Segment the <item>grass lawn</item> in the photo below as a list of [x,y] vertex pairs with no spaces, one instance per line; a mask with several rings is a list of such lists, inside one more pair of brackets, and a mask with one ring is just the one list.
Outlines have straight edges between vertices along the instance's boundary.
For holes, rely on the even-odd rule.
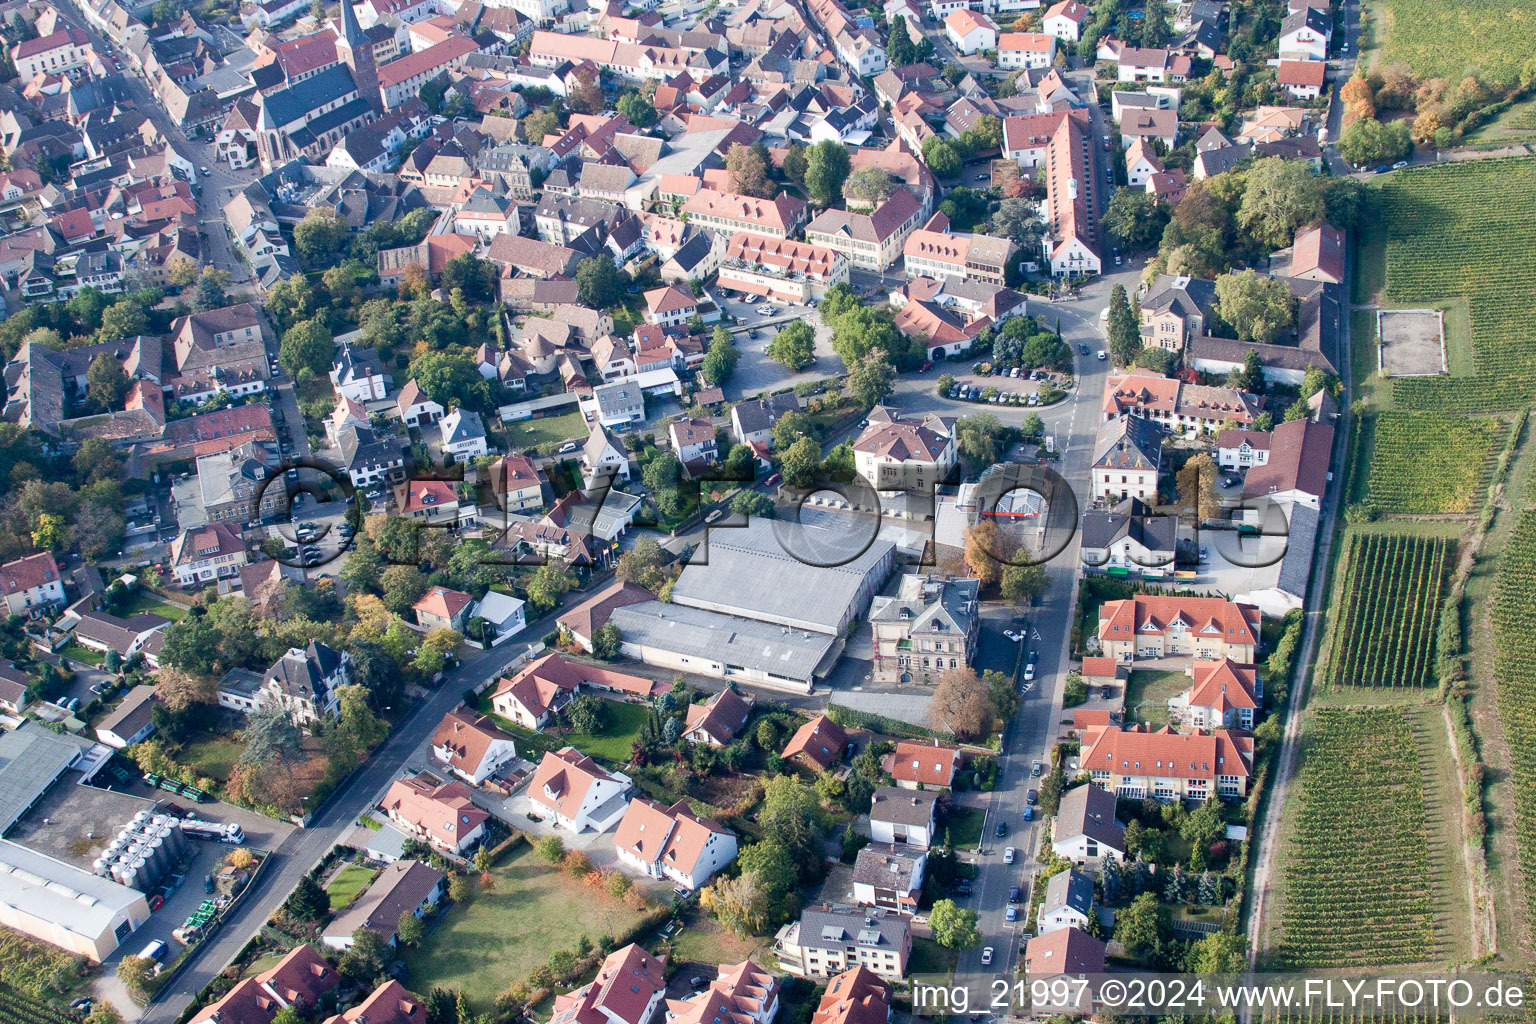
[[58,651],[59,656],[94,666],[100,666],[105,658],[105,652],[85,647],[74,640]]
[[1136,670],[1131,672],[1127,688],[1125,707],[1128,718],[1158,727],[1168,724],[1168,699],[1182,692],[1190,686],[1190,678],[1181,671],[1158,672],[1145,670]]
[[419,948],[406,954],[406,985],[413,991],[425,992],[436,986],[460,989],[477,1011],[488,1011],[495,996],[513,982],[525,980],[533,968],[547,961],[552,952],[573,948],[581,935],[595,943],[601,936],[617,934],[629,927],[637,915],[623,904],[602,895],[541,861],[529,846],[525,845],[492,872],[496,882],[493,892],[478,891],[467,904],[450,907]]
[[326,892],[329,897],[331,910],[336,911],[349,905],[373,880],[376,874],[372,870],[354,864],[343,867],[332,882],[326,886]]
[[589,431],[584,419],[578,410],[555,416],[549,416],[514,422],[507,425],[508,436],[514,445],[523,448],[529,448],[544,443],[586,438]]
[[[957,952],[942,946],[930,938],[916,938],[912,939],[912,948],[908,962],[908,975],[924,974],[949,976],[953,974],[957,961]],[[1000,969],[1008,969],[1005,965]]]
[[749,958],[758,957],[773,943],[770,935],[742,938],[723,928],[710,915],[695,907],[689,911],[687,923],[670,941],[672,962],[737,963]]
[[203,732],[184,744],[177,761],[194,767],[199,775],[225,781],[244,749],[242,742],[230,736]]
[[560,738],[563,745],[573,746],[585,754],[618,762],[626,762],[630,758],[633,742],[637,737],[649,714],[649,708],[644,705],[605,700],[603,728],[596,734],[572,732]]
[[143,591],[136,591],[124,605],[121,614],[124,618],[143,613],[158,614],[174,622],[183,619],[189,612],[188,607],[165,600]]
[[981,844],[985,812],[979,808],[952,806],[947,823],[951,843],[958,848],[974,848]]

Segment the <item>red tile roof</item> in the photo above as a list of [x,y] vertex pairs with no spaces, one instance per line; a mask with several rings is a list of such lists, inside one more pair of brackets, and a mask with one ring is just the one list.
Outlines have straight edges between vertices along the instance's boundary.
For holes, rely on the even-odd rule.
[[1324,84],[1328,65],[1324,61],[1296,60],[1280,60],[1277,74],[1277,83],[1282,86],[1297,86],[1321,88]]
[[900,741],[891,755],[888,768],[893,778],[899,782],[913,782],[929,785],[947,787],[951,785],[961,757],[959,749],[914,741]]
[[644,1016],[651,1003],[666,987],[665,958],[653,956],[637,945],[632,944],[609,955],[603,962],[595,979],[583,988],[556,997],[550,1024],[644,1024]]
[[1068,927],[1055,930],[1029,940],[1024,950],[1024,969],[1028,974],[1046,977],[1064,974],[1076,975],[1102,973],[1105,968],[1105,943],[1074,927]]
[[1195,636],[1220,637],[1225,643],[1258,646],[1260,613],[1256,607],[1213,597],[1172,597],[1142,594],[1129,599],[1106,602],[1099,612],[1099,637],[1110,640],[1130,640],[1139,635],[1162,634],[1174,620],[1182,620]]
[[1213,708],[1222,713],[1235,709],[1258,709],[1258,703],[1254,696],[1256,685],[1256,666],[1239,664],[1228,659],[1216,661],[1194,661],[1191,666],[1193,677],[1189,700],[1191,706]]
[[387,811],[392,811],[404,821],[429,834],[442,845],[456,850],[462,841],[461,837],[483,824],[489,815],[473,804],[468,787],[461,782],[449,782],[435,789],[416,779],[400,779],[392,784],[380,806]]
[[824,713],[801,725],[780,754],[786,760],[798,756],[802,756],[824,771],[834,764],[847,743],[847,733]]
[[[566,747],[557,752],[546,752],[528,786],[528,795],[535,804],[551,809],[567,818],[574,818],[579,811],[586,793],[594,781],[611,780],[611,776],[591,758],[570,747]],[[545,794],[547,788],[553,796]]]
[[468,594],[439,586],[435,586],[413,605],[413,610],[451,620],[474,600]]
[[460,709],[444,715],[432,738],[433,748],[445,748],[449,753],[450,766],[471,776],[479,769],[491,744],[497,741],[511,741],[512,737],[500,730],[491,719]]
[[357,1006],[328,1019],[324,1024],[425,1024],[426,1012],[423,1004],[397,981],[391,980],[375,989],[369,997]]
[[735,737],[747,721],[753,703],[751,698],[744,698],[733,690],[727,689],[716,694],[703,705],[693,704],[687,710],[685,736],[696,733],[706,736],[723,745]]
[[891,985],[864,967],[860,966],[839,974],[829,980],[812,1018],[812,1024],[886,1024],[890,1013],[892,993]]
[[257,980],[268,987],[287,1003],[296,1005],[304,1009],[313,1009],[323,995],[335,989],[340,981],[338,974],[309,944],[295,947],[270,969],[256,976]]
[[425,49],[408,54],[379,67],[377,73],[380,86],[386,88],[399,84],[415,76],[462,62],[463,58],[478,49],[477,43],[465,36],[452,36]]
[[1128,730],[1112,726],[1101,731],[1081,760],[1083,770],[1111,772],[1127,776],[1214,780],[1219,776],[1247,777],[1250,773],[1249,761],[1252,751],[1252,739],[1248,735],[1224,729],[1181,734],[1170,728],[1148,732],[1144,727]]
[[60,580],[60,571],[51,553],[43,552],[0,565],[0,595],[22,593]]

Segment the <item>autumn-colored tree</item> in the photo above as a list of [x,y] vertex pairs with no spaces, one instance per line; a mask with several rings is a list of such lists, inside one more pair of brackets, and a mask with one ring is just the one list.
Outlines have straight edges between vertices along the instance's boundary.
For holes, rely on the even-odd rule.
[[996,523],[990,519],[985,519],[966,529],[964,537],[964,559],[970,574],[987,586],[1000,580],[1004,564],[1013,555],[1013,545],[998,529]]
[[1340,96],[1345,105],[1346,114],[1352,119],[1375,117],[1376,111],[1375,94],[1369,82],[1364,77],[1353,77],[1341,87]]
[[1412,135],[1417,142],[1424,143],[1432,143],[1441,127],[1442,123],[1439,113],[1433,110],[1424,110],[1416,116],[1412,128]]
[[996,709],[989,696],[987,687],[974,670],[968,667],[952,669],[944,673],[934,692],[930,707],[930,721],[936,729],[953,733],[958,740],[985,740],[996,717]]
[[156,695],[169,712],[178,713],[195,704],[215,704],[217,699],[217,686],[213,679],[164,666],[156,675]]
[[1215,517],[1220,511],[1220,503],[1215,488],[1218,469],[1209,454],[1201,453],[1189,459],[1176,475],[1177,492],[1181,511],[1186,514],[1195,516],[1202,520]]

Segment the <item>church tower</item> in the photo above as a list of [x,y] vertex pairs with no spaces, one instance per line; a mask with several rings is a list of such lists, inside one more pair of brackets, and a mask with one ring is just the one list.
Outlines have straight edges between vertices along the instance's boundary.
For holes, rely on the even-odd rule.
[[340,0],[341,22],[336,45],[338,58],[349,68],[360,95],[377,112],[383,112],[383,103],[372,48],[361,29],[351,0]]

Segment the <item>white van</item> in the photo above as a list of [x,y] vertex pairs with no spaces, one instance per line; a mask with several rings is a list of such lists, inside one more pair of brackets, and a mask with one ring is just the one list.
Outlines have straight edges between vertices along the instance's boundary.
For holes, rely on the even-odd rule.
[[164,955],[166,951],[166,946],[164,942],[160,940],[152,940],[137,954],[139,958],[159,961]]
[[1099,314],[1099,319],[1102,324],[1107,324],[1110,312],[1109,307],[1105,307]]

